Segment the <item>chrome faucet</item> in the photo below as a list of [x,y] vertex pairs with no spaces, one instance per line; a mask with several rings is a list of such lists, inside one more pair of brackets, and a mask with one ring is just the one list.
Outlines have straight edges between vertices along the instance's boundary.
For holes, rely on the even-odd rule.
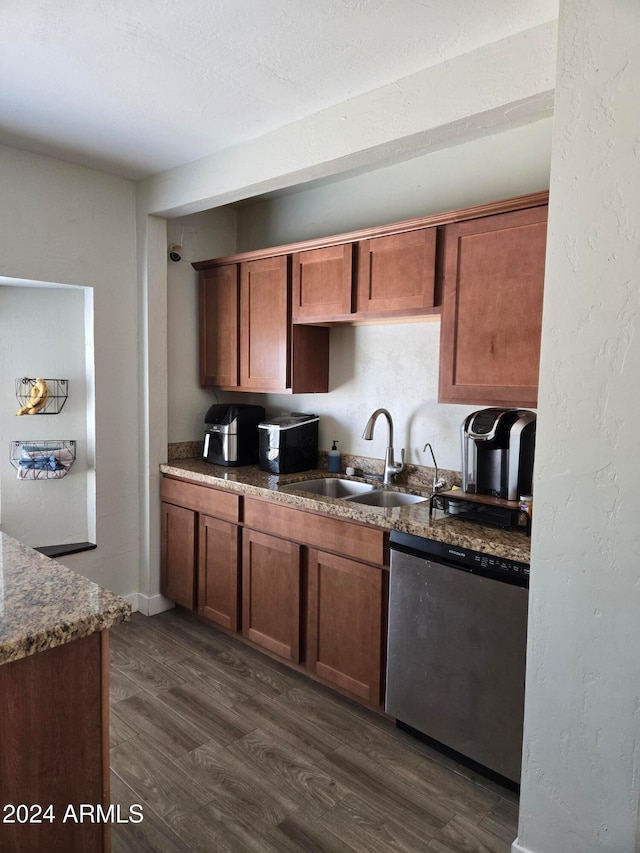
[[435,470],[433,483],[432,488],[432,495],[435,495],[439,489],[445,485],[445,480],[438,477],[438,468],[434,453],[432,447],[430,443],[426,443],[423,449],[424,453],[427,449],[429,449]]
[[405,449],[401,449],[401,459],[400,463],[396,463],[394,459],[393,436],[393,422],[390,414],[385,408],[379,408],[373,412],[367,423],[362,437],[366,440],[372,440],[373,436],[374,425],[379,415],[385,415],[388,425],[388,438],[384,463],[384,467],[383,484],[390,485],[393,481],[396,475],[403,470]]

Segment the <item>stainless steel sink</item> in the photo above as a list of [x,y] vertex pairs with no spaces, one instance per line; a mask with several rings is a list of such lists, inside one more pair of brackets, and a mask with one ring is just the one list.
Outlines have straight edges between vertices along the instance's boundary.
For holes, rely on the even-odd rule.
[[286,484],[288,485],[280,487],[283,490],[289,490],[305,492],[316,495],[342,499],[361,496],[374,490],[375,486],[365,483],[338,478],[318,478]]
[[428,501],[428,498],[407,493],[382,490],[375,490],[366,494],[362,494],[347,498],[350,503],[354,503],[385,508],[390,508],[404,506]]

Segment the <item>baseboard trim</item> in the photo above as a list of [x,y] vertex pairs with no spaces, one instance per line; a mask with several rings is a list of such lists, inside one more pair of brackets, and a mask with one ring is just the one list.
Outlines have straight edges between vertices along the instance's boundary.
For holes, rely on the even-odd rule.
[[534,853],[530,849],[523,846],[519,843],[519,839],[517,837],[512,844],[511,853]]
[[175,603],[169,599],[161,595],[148,596],[138,593],[136,610],[146,616],[153,616],[171,609],[175,608]]

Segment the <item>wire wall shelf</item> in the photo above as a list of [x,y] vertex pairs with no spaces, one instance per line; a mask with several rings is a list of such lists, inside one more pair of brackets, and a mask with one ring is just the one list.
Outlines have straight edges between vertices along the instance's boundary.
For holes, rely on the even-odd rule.
[[23,440],[10,442],[10,462],[17,471],[18,479],[30,480],[61,479],[66,475],[76,459],[76,440],[51,440],[43,441]]
[[68,398],[68,387],[69,383],[67,379],[46,379],[23,377],[15,380],[15,393],[21,408],[16,414],[21,415],[27,414],[31,415],[60,414]]

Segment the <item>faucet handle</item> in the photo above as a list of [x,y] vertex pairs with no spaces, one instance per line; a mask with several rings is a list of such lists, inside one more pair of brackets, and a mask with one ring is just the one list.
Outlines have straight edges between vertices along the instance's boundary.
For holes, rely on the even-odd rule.
[[401,449],[400,454],[401,459],[400,462],[396,462],[393,458],[393,450],[391,447],[391,459],[393,460],[389,465],[389,470],[393,477],[402,471],[404,467],[405,455],[405,448]]

